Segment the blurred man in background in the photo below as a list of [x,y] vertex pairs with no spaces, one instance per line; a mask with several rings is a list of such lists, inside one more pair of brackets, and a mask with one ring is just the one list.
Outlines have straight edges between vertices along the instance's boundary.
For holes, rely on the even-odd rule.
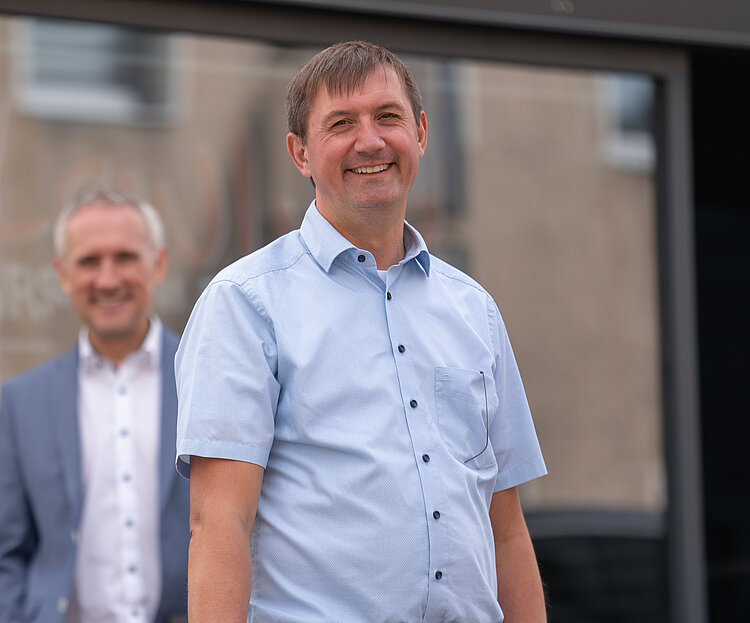
[[165,328],[152,310],[154,288],[162,281],[168,268],[163,226],[158,213],[147,203],[116,190],[97,190],[83,196],[58,215],[54,230],[55,267],[59,281],[82,323],[76,346],[59,357],[5,383],[0,400],[0,622],[9,623],[24,621],[83,623],[164,623],[185,620],[189,498],[188,484],[177,476],[174,467],[176,400],[173,364],[178,338]]

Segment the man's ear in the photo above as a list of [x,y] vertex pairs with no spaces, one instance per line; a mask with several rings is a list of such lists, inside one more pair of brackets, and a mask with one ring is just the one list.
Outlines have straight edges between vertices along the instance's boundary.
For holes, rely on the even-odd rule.
[[161,283],[166,276],[168,264],[168,254],[166,248],[161,248],[156,252],[154,271],[154,284],[156,285]]
[[419,149],[419,157],[421,158],[424,154],[426,149],[427,143],[427,119],[426,114],[423,110],[420,115],[419,122],[417,128],[417,138]]
[[66,294],[70,294],[70,284],[68,276],[64,265],[64,261],[62,257],[56,256],[53,263],[55,271],[61,290]]
[[289,133],[286,138],[287,149],[295,165],[303,176],[307,177],[311,177],[311,173],[307,156],[306,148],[301,139],[297,134]]

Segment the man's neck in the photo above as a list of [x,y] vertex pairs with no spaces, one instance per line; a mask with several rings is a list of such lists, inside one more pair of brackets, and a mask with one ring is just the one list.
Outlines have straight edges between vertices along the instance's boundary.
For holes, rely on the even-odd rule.
[[89,341],[96,352],[103,358],[107,360],[116,368],[131,354],[138,350],[143,343],[148,333],[150,322],[147,322],[144,328],[138,331],[125,336],[111,337],[96,335],[90,331],[89,334]]
[[370,251],[374,256],[378,269],[384,270],[401,261],[405,257],[404,234],[404,218],[403,211],[395,216],[384,211],[374,210],[365,218],[361,218],[361,213],[356,214],[359,218],[352,220],[342,218],[340,214],[333,215],[318,205],[319,212],[341,235],[358,248]]

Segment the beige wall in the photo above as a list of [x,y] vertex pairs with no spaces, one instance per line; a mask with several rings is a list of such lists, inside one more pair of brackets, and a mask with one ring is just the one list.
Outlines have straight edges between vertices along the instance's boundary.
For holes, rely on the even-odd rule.
[[484,66],[473,72],[476,97],[469,97],[472,149],[467,150],[470,196],[467,235],[472,247],[471,273],[493,293],[504,315],[518,357],[551,475],[526,486],[527,506],[584,507],[595,505],[662,511],[665,501],[662,446],[655,224],[655,192],[652,174],[626,172],[607,163],[601,155],[608,130],[602,119],[597,79],[586,73],[559,73],[521,68]]

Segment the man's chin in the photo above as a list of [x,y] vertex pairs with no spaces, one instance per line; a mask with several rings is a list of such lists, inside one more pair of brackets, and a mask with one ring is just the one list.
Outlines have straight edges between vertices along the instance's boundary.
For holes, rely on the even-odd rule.
[[110,342],[130,339],[138,333],[136,326],[132,322],[124,323],[101,323],[93,322],[89,324],[89,330],[93,339],[105,342]]

